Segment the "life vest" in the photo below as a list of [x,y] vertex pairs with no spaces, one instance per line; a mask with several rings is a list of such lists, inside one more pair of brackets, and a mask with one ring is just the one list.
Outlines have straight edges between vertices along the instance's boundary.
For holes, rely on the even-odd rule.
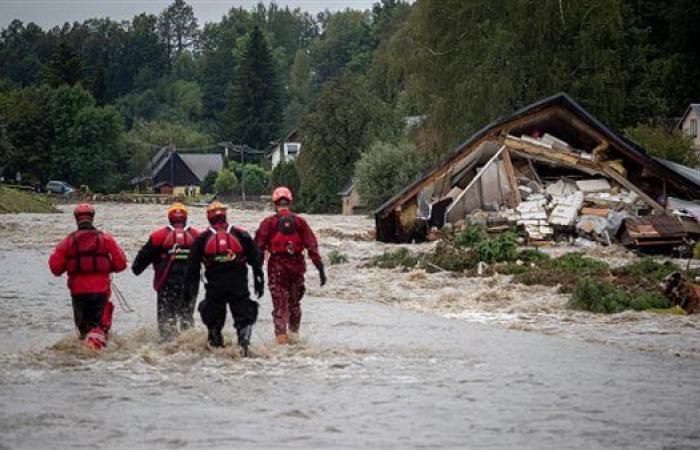
[[78,230],[70,235],[71,243],[66,256],[66,266],[68,274],[79,274],[102,273],[107,274],[111,272],[111,258],[104,239],[101,232],[97,230]]
[[168,225],[169,232],[165,236],[161,245],[161,247],[164,251],[162,255],[163,259],[167,261],[171,259],[177,262],[183,262],[187,260],[189,256],[190,250],[194,241],[194,237],[188,224],[186,227]]
[[239,265],[245,265],[245,253],[242,245],[234,233],[236,229],[233,225],[229,225],[226,229],[218,229],[210,228],[210,234],[204,247],[204,259],[205,265],[210,266],[216,264],[221,264],[234,262]]
[[270,253],[279,255],[283,254],[294,255],[301,255],[304,250],[304,245],[302,237],[299,233],[296,214],[278,214],[276,230],[270,241]]

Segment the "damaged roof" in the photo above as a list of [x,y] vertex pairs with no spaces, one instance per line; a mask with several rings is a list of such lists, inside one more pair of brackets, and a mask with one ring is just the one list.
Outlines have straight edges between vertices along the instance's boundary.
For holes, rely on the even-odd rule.
[[623,151],[632,159],[643,165],[648,166],[676,181],[700,197],[700,179],[693,175],[693,169],[683,170],[666,164],[647,155],[645,150],[640,146],[604,124],[565,93],[559,93],[531,104],[509,115],[503,116],[497,119],[470,136],[466,141],[456,147],[437,165],[400,191],[375,210],[374,214],[378,216],[384,212],[391,209],[414,196],[413,190],[450,163],[458,159],[463,152],[478,141],[508,124],[515,124],[518,120],[552,107],[560,107],[568,110],[618,148]]

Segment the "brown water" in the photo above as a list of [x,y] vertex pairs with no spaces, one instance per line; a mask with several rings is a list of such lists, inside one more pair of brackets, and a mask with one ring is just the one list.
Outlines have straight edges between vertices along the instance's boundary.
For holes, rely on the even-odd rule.
[[[155,328],[155,303],[148,272],[139,278],[125,273],[114,278],[136,312],[128,314],[116,309],[114,337],[105,353],[86,352],[75,338],[65,280],[52,277],[46,263],[51,247],[73,227],[69,215],[0,215],[0,448],[71,448],[80,446],[117,448],[230,447],[580,447],[700,447],[699,406],[700,341],[697,318],[634,313],[605,316],[568,312],[563,306],[566,298],[549,288],[512,286],[507,278],[471,279],[445,274],[406,273],[360,268],[364,260],[389,246],[364,239],[372,221],[361,217],[309,216],[310,224],[319,231],[323,253],[336,249],[350,256],[350,263],[329,267],[329,285],[320,290],[316,273],[309,273],[309,295],[304,301],[303,342],[284,349],[273,345],[268,294],[262,300],[261,319],[254,332],[254,358],[240,360],[234,345],[218,351],[207,351],[202,324],[170,344],[158,345]],[[162,223],[163,207],[136,205],[98,205],[98,224],[116,236],[131,258],[151,230]],[[233,211],[234,222],[253,230],[264,213]],[[194,225],[203,225],[203,210],[194,210]]]

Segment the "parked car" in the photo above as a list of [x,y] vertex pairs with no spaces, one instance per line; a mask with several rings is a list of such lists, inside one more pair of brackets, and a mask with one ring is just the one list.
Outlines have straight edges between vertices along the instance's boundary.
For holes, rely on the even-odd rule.
[[71,195],[76,190],[67,183],[62,181],[49,181],[46,186],[46,192],[54,194],[59,194],[67,197]]

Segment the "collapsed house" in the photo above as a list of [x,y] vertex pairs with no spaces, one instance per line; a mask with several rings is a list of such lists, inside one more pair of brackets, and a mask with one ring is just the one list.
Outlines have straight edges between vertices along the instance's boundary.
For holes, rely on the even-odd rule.
[[522,231],[530,245],[547,244],[566,236],[571,240],[575,235],[581,245],[596,240],[607,244],[618,237],[626,244],[634,246],[675,245],[686,241],[689,234],[700,234],[700,171],[651,157],[642,148],[606,126],[565,94],[558,94],[530,105],[481,129],[450,153],[444,161],[395,195],[375,211],[377,239],[384,242],[408,242],[426,240],[430,231],[447,225],[460,227],[465,222],[484,224],[493,232],[517,226]]

